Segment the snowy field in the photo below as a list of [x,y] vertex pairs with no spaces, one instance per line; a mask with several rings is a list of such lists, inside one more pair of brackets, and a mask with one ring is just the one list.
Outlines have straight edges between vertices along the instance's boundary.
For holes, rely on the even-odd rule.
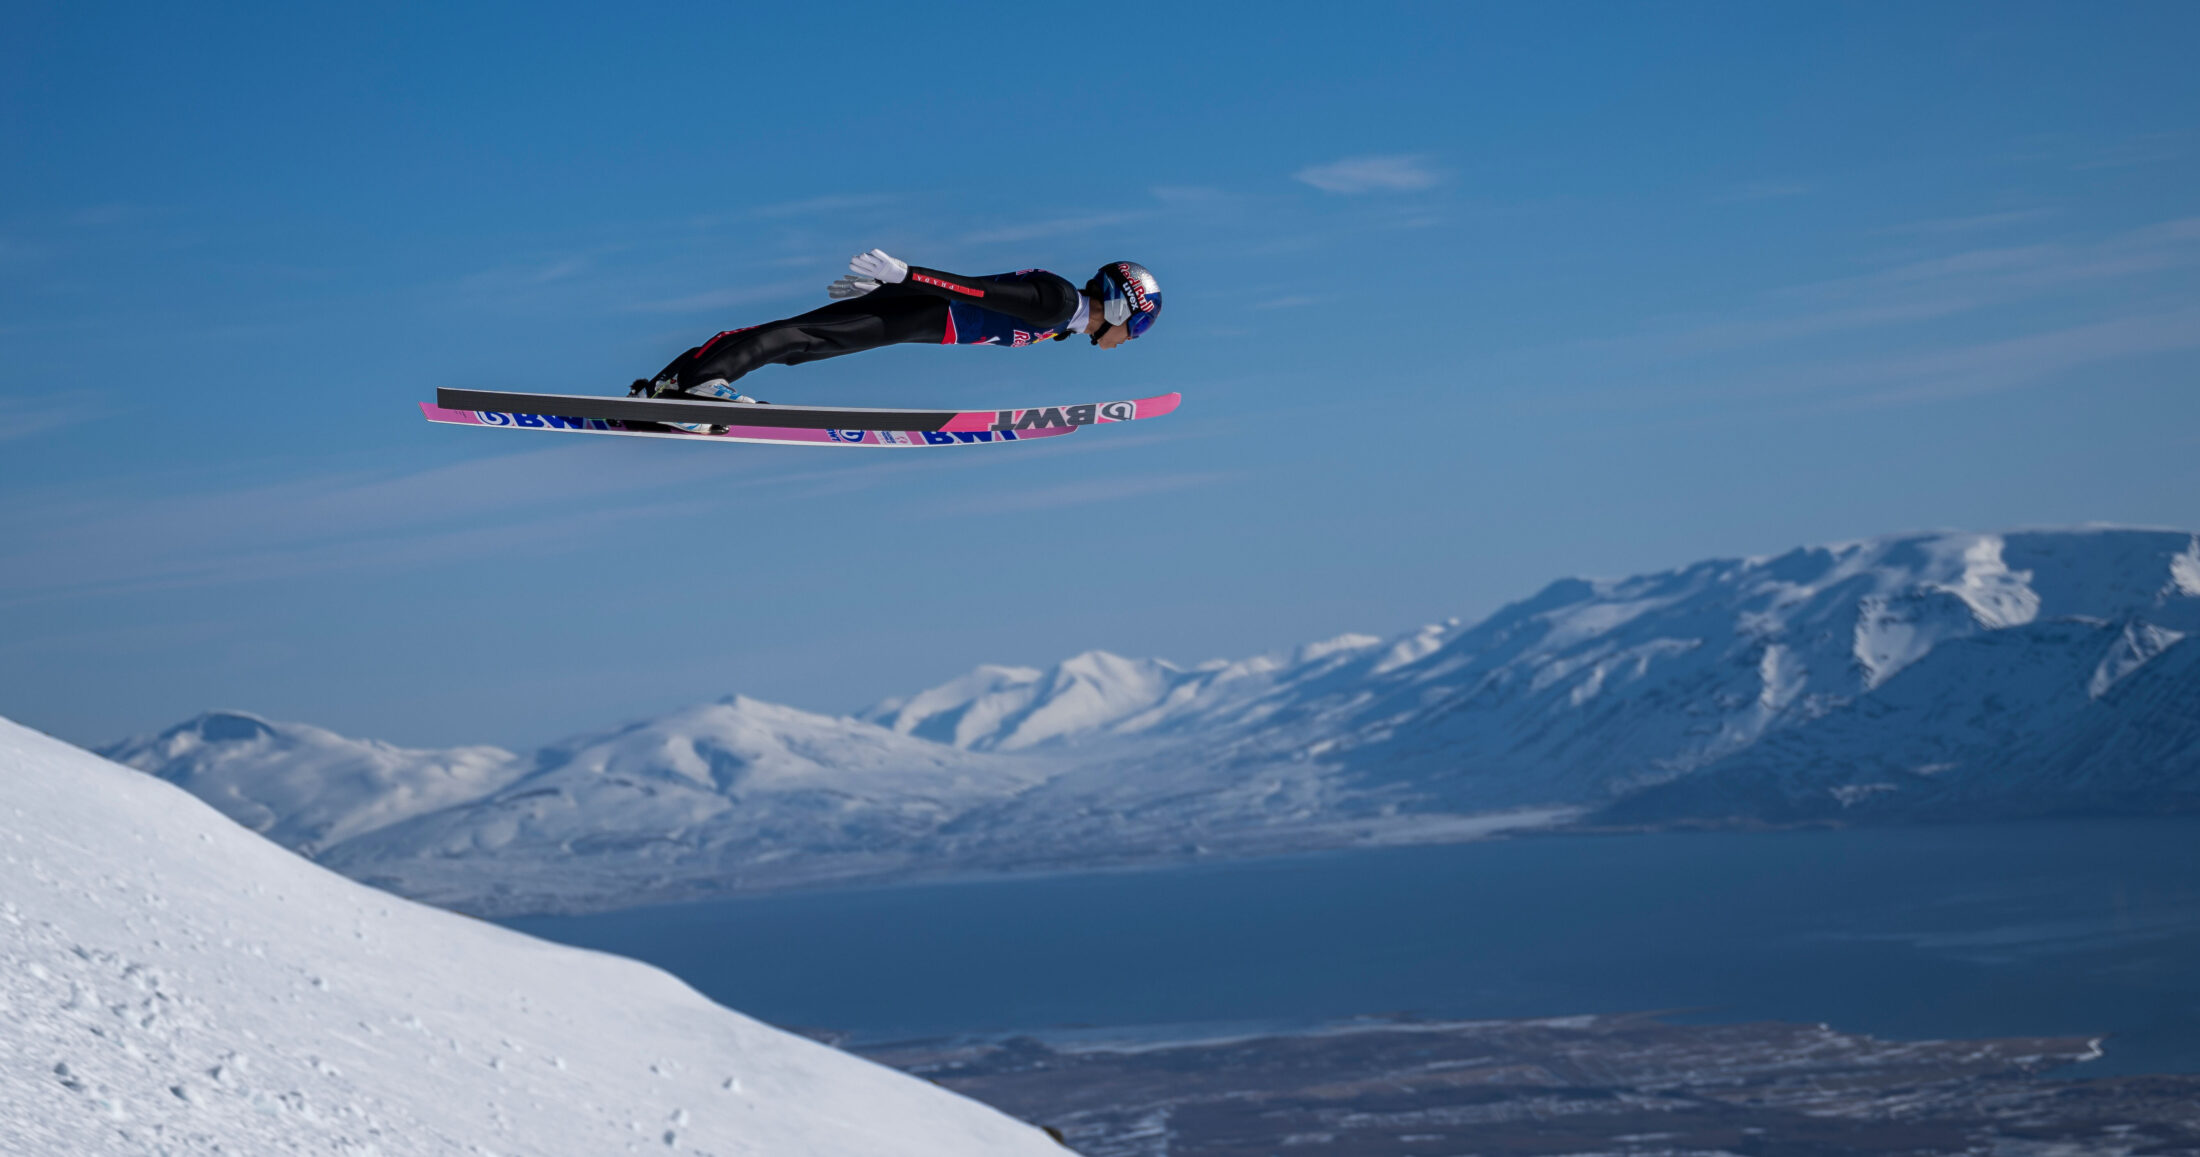
[[925,1083],[771,1028],[713,1004],[665,973],[624,959],[550,945],[491,925],[397,899],[344,879],[242,829],[180,789],[0,719],[0,1154],[511,1154],[1058,1155],[1064,1151],[1041,1131]]

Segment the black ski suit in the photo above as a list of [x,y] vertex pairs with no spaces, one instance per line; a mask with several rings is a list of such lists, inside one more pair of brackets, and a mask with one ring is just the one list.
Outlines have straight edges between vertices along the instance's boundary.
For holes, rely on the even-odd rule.
[[982,278],[966,277],[912,265],[906,280],[790,318],[724,332],[676,357],[656,378],[681,389],[718,379],[731,382],[766,364],[794,365],[900,343],[1024,345],[1036,340],[1068,336],[1062,329],[1075,314],[1080,292],[1069,280],[1040,269]]

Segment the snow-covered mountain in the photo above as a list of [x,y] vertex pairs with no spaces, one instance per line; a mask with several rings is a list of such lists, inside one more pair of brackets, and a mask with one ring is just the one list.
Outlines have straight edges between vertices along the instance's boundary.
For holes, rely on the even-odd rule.
[[116,762],[155,774],[202,798],[242,825],[310,856],[347,838],[420,814],[474,799],[505,784],[526,770],[518,756],[498,748],[481,746],[436,750],[405,749],[377,741],[354,740],[304,724],[277,724],[244,712],[212,712],[162,732],[102,748],[100,754]]
[[2136,617],[2117,622],[2075,618],[2039,621],[1944,642],[1851,710],[1833,712],[1779,732],[1696,773],[1624,796],[1601,811],[1592,822],[1638,825],[1713,820],[1782,823],[1952,820],[2200,810],[2200,646],[2175,644],[2193,628],[2176,630]]
[[[1991,535],[1913,535],[1801,550],[1770,558],[1718,561],[1617,581],[1564,580],[1471,626],[1447,621],[1385,643],[1353,635],[1284,658],[1188,667],[1086,654],[1045,672],[997,667],[864,713],[893,729],[981,750],[1087,749],[1134,738],[1165,742],[1169,763],[1271,768],[1315,761],[1333,769],[1332,782],[1415,809],[1475,810],[1546,803],[1592,803],[1678,780],[1658,798],[1711,800],[1681,789],[1715,768],[1780,767],[1837,811],[1859,798],[1832,768],[1918,767],[2002,812],[2174,803],[2200,790],[2185,769],[2200,743],[2179,703],[2200,704],[2185,638],[2200,631],[2200,536],[2179,532],[2095,530]],[[1881,775],[1873,792],[1883,810],[1912,802]],[[2098,765],[2081,773],[2069,762],[2082,754]]]
[[926,840],[978,806],[1017,794],[1046,775],[1051,765],[930,744],[877,727],[736,696],[595,736],[568,741],[537,753],[529,770],[494,792],[356,837],[325,852],[322,860],[339,870],[411,895],[483,912],[532,911],[602,903],[590,897],[625,896],[666,900],[748,887],[789,885],[856,875],[883,875],[913,868]]
[[[1387,641],[1353,634],[1273,656],[1187,665],[1087,652],[1046,670],[993,666],[843,719],[737,699],[553,746],[513,767],[481,755],[482,793],[440,808],[352,817],[354,794],[283,796],[318,818],[304,829],[357,833],[312,845],[324,862],[402,892],[488,913],[590,907],[822,880],[929,872],[1114,864],[1464,835],[1595,811],[1598,823],[1736,822],[2146,811],[2199,806],[2200,537],[2183,531],[2092,530],[1904,535],[1610,580],[1565,579],[1472,625],[1450,619]],[[225,762],[228,800],[269,800],[259,777],[297,785],[278,742],[252,738]],[[456,752],[414,752],[419,768],[476,767]],[[169,776],[174,766],[123,745],[137,766]],[[445,782],[423,769],[406,781]]]
[[1063,1152],[1044,1132],[925,1083],[720,1009],[665,973],[623,958],[561,947],[365,888],[253,837],[181,791],[0,719],[0,1152],[12,1154],[239,1153],[596,1155],[613,1152],[1000,1155],[1044,1156]]
[[858,714],[895,731],[971,750],[1016,751],[1048,746],[1065,746],[1097,738],[1170,733],[1201,725],[1232,704],[1336,670],[1348,660],[1369,653],[1384,641],[1375,636],[1351,634],[1300,648],[1289,656],[1264,656],[1240,662],[1216,660],[1185,668],[1160,659],[1131,660],[1102,651],[1084,652],[1048,670],[983,665],[970,674],[905,699],[890,699]]

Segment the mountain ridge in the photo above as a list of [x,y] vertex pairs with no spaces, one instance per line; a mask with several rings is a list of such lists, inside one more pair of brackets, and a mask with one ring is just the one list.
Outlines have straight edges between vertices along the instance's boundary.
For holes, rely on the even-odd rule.
[[[157,736],[109,749],[141,769],[203,785],[325,863],[408,894],[483,912],[561,909],[841,880],[1150,862],[1478,834],[1577,819],[1595,825],[1846,823],[2197,807],[2188,769],[2200,732],[2186,704],[2200,701],[2200,538],[2187,531],[2088,528],[1987,534],[1948,532],[1885,536],[1612,579],[1560,579],[1478,621],[1442,620],[1388,639],[1352,634],[1248,659],[1183,664],[1089,651],[1047,668],[990,665],[847,716],[828,717],[738,696],[550,745],[505,763],[482,747],[414,754],[426,767],[392,778],[422,788],[362,820],[342,800],[301,798],[279,757],[305,740],[201,741],[172,761]],[[273,800],[315,819],[282,827],[245,808]],[[254,758],[284,793],[252,786]],[[584,883],[546,883],[579,867]]]

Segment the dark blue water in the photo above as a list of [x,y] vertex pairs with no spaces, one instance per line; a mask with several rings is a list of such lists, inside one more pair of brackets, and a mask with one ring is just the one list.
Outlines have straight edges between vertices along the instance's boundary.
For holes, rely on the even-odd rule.
[[512,919],[510,926],[550,939],[634,956],[668,969],[717,1001],[776,1024],[844,1029],[864,1038],[1077,1027],[1299,1025],[1395,1011],[1455,1019],[1677,1009],[1696,1019],[1805,1021],[1897,1038],[2110,1033],[2109,1057],[2082,1072],[2200,1071],[2200,821],[2167,819],[1774,834],[1707,833],[1557,838],[1347,852],[1166,870],[783,894],[585,916]]

